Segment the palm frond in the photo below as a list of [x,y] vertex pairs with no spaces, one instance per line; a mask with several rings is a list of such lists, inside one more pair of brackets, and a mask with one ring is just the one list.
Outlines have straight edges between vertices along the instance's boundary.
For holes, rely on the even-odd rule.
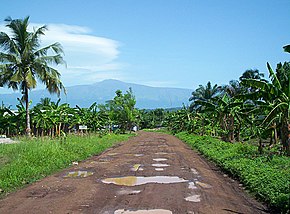
[[56,42],[57,43],[54,43],[50,45],[47,46],[35,51],[34,54],[39,57],[42,56],[46,56],[48,52],[48,51],[52,51],[57,54],[61,54],[65,53],[63,51],[62,45],[61,47],[60,43]]
[[6,53],[0,52],[0,62],[4,64],[17,64],[21,61],[20,60],[16,55],[12,54],[8,54]]
[[49,56],[43,56],[39,57],[36,59],[35,60],[36,63],[40,63],[45,65],[49,64],[58,65],[62,64],[66,64],[66,63],[63,59],[62,55],[58,54],[59,55]]

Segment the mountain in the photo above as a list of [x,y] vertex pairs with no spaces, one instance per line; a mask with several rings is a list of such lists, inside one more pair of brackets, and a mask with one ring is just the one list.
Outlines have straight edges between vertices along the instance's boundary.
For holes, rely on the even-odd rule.
[[[61,94],[61,98],[62,102],[66,102],[72,106],[78,105],[82,107],[86,107],[90,106],[94,102],[100,103],[104,103],[108,100],[112,99],[115,95],[115,91],[119,89],[124,93],[131,87],[135,96],[136,100],[136,107],[141,109],[170,108],[180,107],[184,104],[187,105],[190,96],[192,91],[191,89],[170,88],[160,87],[153,87],[142,85],[130,83],[126,83],[121,81],[115,80],[106,80],[89,85],[80,85],[68,87],[66,88],[67,92],[67,95]],[[51,95],[45,90],[32,90],[29,99],[33,101],[33,105],[39,102],[41,98],[49,97],[53,100],[57,100],[57,95]],[[2,102],[6,105],[12,105],[14,109],[14,107],[17,103],[17,97],[21,97],[21,93],[12,93],[10,94],[0,94],[0,102]]]

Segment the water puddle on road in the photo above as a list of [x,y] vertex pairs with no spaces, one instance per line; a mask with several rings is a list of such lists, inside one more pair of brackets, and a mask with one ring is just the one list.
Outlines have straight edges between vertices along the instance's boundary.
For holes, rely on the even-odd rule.
[[158,163],[156,164],[152,164],[153,167],[158,167],[156,168],[161,167],[167,167],[171,165]]
[[201,195],[193,195],[186,197],[185,200],[191,202],[200,202],[201,201],[200,196]]
[[208,184],[198,181],[195,182],[195,183],[200,186],[207,189],[210,188],[212,188],[212,186]]
[[164,168],[155,168],[155,171],[164,171]]
[[199,174],[197,170],[193,168],[191,168],[191,172],[196,175]]
[[157,152],[154,154],[159,155],[166,155],[170,153],[162,152]]
[[141,164],[134,164],[132,168],[131,167],[131,171],[135,172],[139,171],[143,171],[144,170],[141,166]]
[[169,146],[166,144],[162,144],[157,146],[159,148],[167,148]]
[[172,214],[172,212],[170,210],[160,209],[143,210],[135,210],[137,211],[129,210],[119,209],[114,212],[114,214]]
[[135,195],[140,193],[142,191],[140,190],[133,190],[124,189],[120,190],[117,192],[119,196],[120,195]]
[[85,171],[70,171],[72,172],[68,172],[65,176],[62,177],[67,178],[79,177],[83,178],[93,175],[93,172]]
[[189,182],[188,184],[188,188],[191,189],[197,189],[197,188],[194,182]]
[[127,177],[108,178],[102,180],[103,183],[108,184],[113,184],[123,186],[134,186],[146,184],[150,183],[165,184],[179,183],[183,182],[187,182],[187,180],[180,178],[176,176],[158,176],[146,177],[126,176]]
[[165,158],[154,158],[153,160],[158,162],[163,161],[169,160]]
[[109,153],[106,155],[111,156],[115,156],[120,154],[118,153]]

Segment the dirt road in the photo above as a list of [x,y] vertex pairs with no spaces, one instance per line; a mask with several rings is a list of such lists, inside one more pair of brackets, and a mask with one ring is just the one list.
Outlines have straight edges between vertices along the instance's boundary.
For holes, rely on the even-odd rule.
[[138,214],[142,213],[147,214],[171,214],[191,214],[204,213],[208,214],[229,213],[242,213],[249,214],[266,213],[263,206],[243,193],[237,182],[231,180],[205,161],[198,155],[175,137],[158,133],[150,133],[140,132],[138,136],[133,138],[117,147],[109,150],[98,156],[93,157],[61,172],[48,177],[6,197],[0,201],[0,213],[22,213],[85,213],[108,214]]

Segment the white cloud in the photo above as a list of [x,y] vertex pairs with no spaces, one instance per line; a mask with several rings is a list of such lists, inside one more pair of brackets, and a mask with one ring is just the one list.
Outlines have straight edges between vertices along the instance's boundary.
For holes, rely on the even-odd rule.
[[[43,38],[43,43],[51,43],[57,41],[61,43],[64,48],[67,58],[76,57],[87,58],[86,63],[89,61],[91,65],[95,65],[99,63],[107,63],[117,58],[119,53],[118,48],[120,44],[117,41],[102,37],[99,37],[89,34],[91,31],[87,27],[73,26],[61,24],[48,24],[48,30]],[[81,64],[81,62],[79,63],[74,61],[70,61],[72,65]]]
[[[44,46],[58,41],[63,47],[65,54],[64,58],[67,63],[67,68],[60,67],[58,68],[62,74],[61,78],[65,85],[88,84],[108,78],[122,78],[122,75],[119,70],[124,67],[124,65],[116,62],[117,58],[120,53],[118,50],[121,44],[117,41],[108,38],[95,36],[89,28],[84,26],[69,25],[63,24],[47,24],[48,29],[45,33],[45,35],[41,37],[42,45]],[[31,23],[29,27],[31,31],[35,27],[43,26],[43,24],[35,23]],[[4,24],[0,24],[0,31],[8,31]]]

